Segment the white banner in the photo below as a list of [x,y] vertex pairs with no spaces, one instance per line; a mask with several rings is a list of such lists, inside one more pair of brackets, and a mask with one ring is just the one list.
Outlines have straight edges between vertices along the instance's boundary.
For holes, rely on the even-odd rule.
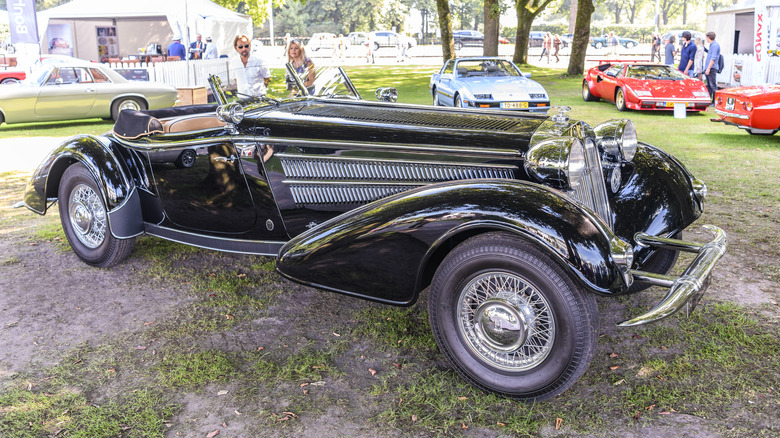
[[24,43],[39,44],[35,6],[35,0],[7,0],[6,5],[9,17],[9,23],[11,34],[11,42],[15,44],[20,43]]
[[756,67],[754,71],[754,83],[761,84],[765,83],[766,73],[766,68],[768,53],[768,27],[767,12],[764,0],[755,0],[754,21],[754,55],[756,63]]

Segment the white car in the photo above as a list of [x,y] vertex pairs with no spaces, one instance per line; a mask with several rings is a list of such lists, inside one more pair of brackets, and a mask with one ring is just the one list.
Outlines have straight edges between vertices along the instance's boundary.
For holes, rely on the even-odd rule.
[[397,33],[392,31],[374,31],[369,34],[370,40],[374,46],[374,50],[379,50],[380,47],[394,47],[400,49],[405,45],[409,48],[416,46],[416,40]]
[[306,45],[307,50],[313,51],[317,51],[321,49],[335,49],[337,45],[337,38],[335,34],[331,33],[314,33]]

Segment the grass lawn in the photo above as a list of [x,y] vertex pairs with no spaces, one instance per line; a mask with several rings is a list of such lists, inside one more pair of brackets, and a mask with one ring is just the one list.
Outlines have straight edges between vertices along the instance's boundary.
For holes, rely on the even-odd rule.
[[[647,327],[619,329],[613,325],[623,314],[653,305],[664,293],[660,290],[617,299],[600,299],[601,327],[597,355],[584,377],[571,390],[548,402],[527,405],[485,394],[465,383],[447,366],[430,333],[425,304],[399,309],[305,288],[280,279],[270,258],[218,253],[147,237],[140,238],[128,264],[114,270],[94,270],[102,277],[126,268],[134,282],[164,285],[148,293],[180,295],[182,303],[167,314],[138,320],[138,328],[74,346],[48,363],[34,363],[23,374],[4,375],[0,357],[0,436],[178,436],[203,436],[216,429],[235,430],[238,436],[677,436],[689,432],[697,436],[775,436],[780,425],[780,334],[776,291],[780,288],[780,136],[756,136],[710,121],[711,111],[676,120],[670,112],[619,112],[611,102],[584,103],[580,94],[581,77],[567,78],[559,71],[523,66],[551,93],[553,105],[571,106],[570,116],[594,125],[613,118],[631,118],[637,126],[639,138],[672,153],[709,187],[704,217],[695,224],[713,223],[729,234],[729,249],[716,269],[710,291],[689,320],[680,315]],[[0,233],[26,242],[5,247],[17,252],[0,256],[0,276],[26,268],[30,245],[59,258],[71,257],[54,209],[44,219],[22,210],[0,210]],[[373,100],[376,87],[393,86],[399,90],[399,103],[431,104],[428,82],[436,66],[370,66],[345,68],[365,100]],[[0,137],[57,136],[104,132],[112,127],[109,121],[83,121],[0,126]],[[0,200],[9,205],[18,200],[27,175],[0,174]],[[92,269],[80,264],[66,266],[67,274]],[[282,84],[281,70],[276,70],[273,79]],[[110,309],[117,297],[108,297],[105,306]],[[0,330],[14,330],[14,321]]]

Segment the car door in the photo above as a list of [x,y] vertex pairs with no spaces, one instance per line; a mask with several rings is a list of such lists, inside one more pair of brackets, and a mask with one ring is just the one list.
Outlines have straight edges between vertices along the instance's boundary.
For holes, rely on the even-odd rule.
[[618,78],[623,76],[622,73],[624,69],[624,64],[614,64],[604,71],[599,73],[597,81],[597,91],[598,95],[607,100],[614,101],[615,92],[618,82]]
[[166,217],[178,228],[191,231],[229,234],[237,234],[250,231],[256,224],[256,211],[241,162],[242,156],[252,156],[255,152],[255,142],[235,143],[228,137],[220,137],[210,141],[206,139],[192,139],[198,141],[182,141],[169,144],[147,151],[149,158],[155,183]]
[[453,60],[449,60],[442,68],[440,73],[438,85],[436,91],[438,94],[440,104],[448,106],[454,106],[454,94],[455,88],[453,71],[455,62]]
[[35,106],[35,114],[39,119],[70,118],[80,118],[88,115],[94,106],[96,95],[96,88],[88,69],[83,67],[58,67],[53,69],[48,78],[40,89]]

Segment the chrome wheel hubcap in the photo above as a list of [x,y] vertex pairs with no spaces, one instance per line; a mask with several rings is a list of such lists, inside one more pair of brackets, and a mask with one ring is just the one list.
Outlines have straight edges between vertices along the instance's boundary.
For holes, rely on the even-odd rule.
[[138,103],[133,100],[128,100],[124,101],[120,104],[119,109],[121,111],[126,109],[131,110],[140,110]]
[[547,301],[534,286],[521,277],[509,273],[493,272],[480,275],[471,280],[461,292],[458,303],[458,323],[459,332],[473,353],[493,366],[502,369],[512,371],[522,371],[538,366],[549,354],[553,345],[556,327],[551,307]]
[[102,244],[105,238],[107,228],[106,213],[98,194],[92,188],[85,184],[78,184],[71,193],[69,204],[69,218],[75,235],[81,243],[90,248],[96,248]]

